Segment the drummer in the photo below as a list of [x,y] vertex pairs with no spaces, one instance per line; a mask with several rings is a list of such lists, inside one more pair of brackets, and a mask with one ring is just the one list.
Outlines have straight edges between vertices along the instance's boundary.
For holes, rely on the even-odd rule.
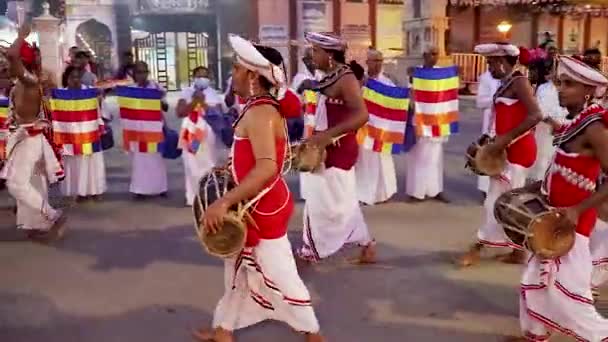
[[236,60],[233,66],[233,86],[237,95],[248,100],[235,124],[235,138],[233,149],[232,170],[237,186],[211,205],[202,219],[206,229],[211,233],[221,232],[221,223],[230,208],[239,203],[261,195],[250,212],[252,220],[248,227],[246,245],[239,257],[225,260],[225,292],[215,311],[212,330],[199,330],[194,332],[194,337],[201,341],[234,341],[233,331],[270,319],[279,320],[290,325],[294,330],[304,333],[308,342],[323,341],[308,290],[298,274],[290,243],[286,235],[288,223],[294,207],[292,196],[282,175],[288,146],[285,125],[285,114],[279,110],[279,103],[276,96],[285,84],[285,76],[282,57],[278,51],[269,47],[257,46],[237,36],[231,35],[229,40],[236,54]]
[[592,263],[589,242],[589,238],[597,219],[597,208],[608,199],[608,186],[602,185],[596,191],[596,182],[601,170],[608,171],[608,122],[608,112],[600,106],[592,103],[594,96],[604,91],[608,84],[608,79],[598,71],[573,58],[564,56],[559,59],[558,71],[560,104],[567,109],[569,122],[554,130],[554,143],[556,147],[556,154],[543,184],[550,205],[561,209],[563,216],[562,229],[575,229],[576,233],[573,248],[565,255],[555,260],[542,260],[537,256],[531,256],[523,273],[520,304],[520,320],[522,330],[527,339],[519,338],[514,341],[547,341],[551,330],[557,330],[570,335],[579,341],[608,341],[608,321],[595,310],[590,286],[592,273]]
[[471,266],[479,261],[481,252],[484,247],[506,247],[513,248],[512,252],[506,255],[500,256],[500,260],[507,263],[523,263],[525,254],[508,241],[503,229],[497,222],[493,214],[495,202],[499,196],[510,189],[523,187],[529,170],[535,162],[537,148],[533,131],[534,126],[542,119],[541,111],[534,96],[533,88],[527,78],[515,67],[518,61],[519,49],[514,45],[503,43],[482,44],[475,47],[476,52],[483,55],[487,58],[489,70],[494,78],[501,80],[501,84],[495,93],[493,102],[494,110],[494,127],[496,138],[487,148],[490,155],[500,156],[503,151],[507,151],[507,165],[500,176],[491,178],[486,199],[484,203],[485,211],[485,222],[477,234],[478,240],[458,262],[463,267]]

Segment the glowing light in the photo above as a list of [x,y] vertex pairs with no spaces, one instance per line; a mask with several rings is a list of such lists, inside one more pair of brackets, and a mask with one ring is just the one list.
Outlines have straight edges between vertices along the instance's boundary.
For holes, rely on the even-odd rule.
[[509,32],[511,30],[512,26],[508,21],[502,21],[498,26],[497,24],[497,28],[499,32],[505,34]]

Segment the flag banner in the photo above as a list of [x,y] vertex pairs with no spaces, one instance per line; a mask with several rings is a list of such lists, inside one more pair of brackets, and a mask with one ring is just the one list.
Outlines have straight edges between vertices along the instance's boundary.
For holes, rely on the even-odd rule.
[[459,102],[458,98],[459,82],[458,69],[456,65],[451,67],[433,68],[425,68],[419,67],[415,69],[413,77],[413,99],[415,102],[415,124],[417,136],[424,137],[443,137],[458,133],[459,129]]
[[369,79],[363,89],[363,97],[369,113],[369,119],[367,124],[358,130],[357,135],[358,142],[366,149],[381,153],[392,154],[400,154],[403,150],[404,146],[406,126],[409,103],[409,89],[405,88],[386,85],[376,80]]
[[63,154],[68,155],[89,155],[93,153],[101,151],[101,133],[103,130],[103,122],[100,115],[98,103],[98,89],[94,88],[88,88],[86,89],[52,89],[50,103],[53,132],[53,139],[56,144],[62,147]]
[[305,110],[304,111],[304,129],[303,138],[305,139],[311,137],[314,131],[315,127],[315,116],[317,107],[318,97],[318,93],[314,91],[310,90],[306,90],[304,93]]
[[118,86],[116,90],[120,112],[121,123],[123,132],[123,147],[126,151],[148,153],[155,153],[159,152],[158,145],[164,140],[163,127],[163,119],[161,107],[161,101],[163,94],[160,90],[134,87]]
[[206,121],[202,118],[206,115],[204,109],[199,104],[183,121],[179,139],[178,148],[196,155],[207,134],[206,127]]
[[7,126],[8,122],[9,103],[9,99],[6,97],[0,97],[0,161],[5,160],[6,156],[6,145],[9,131]]

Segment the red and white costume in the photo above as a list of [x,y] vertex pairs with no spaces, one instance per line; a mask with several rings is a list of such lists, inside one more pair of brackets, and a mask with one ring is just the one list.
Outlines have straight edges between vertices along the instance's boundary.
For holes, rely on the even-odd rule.
[[[237,258],[225,259],[225,292],[214,313],[213,327],[232,331],[250,326],[268,319],[283,321],[299,332],[318,333],[319,325],[311,303],[309,292],[298,274],[290,243],[286,234],[289,220],[294,208],[293,198],[280,171],[266,184],[265,193],[252,207],[250,213],[254,223],[249,224],[248,229],[246,246]],[[234,178],[238,185],[255,166],[256,160],[249,138],[235,136],[232,152],[233,163],[232,168]],[[239,37],[230,36],[230,41],[238,56],[245,54],[249,61],[257,61],[256,65],[266,65],[270,64],[250,43]],[[278,170],[282,170],[286,159],[288,146],[287,139],[276,139],[276,158]],[[258,105],[271,105],[279,109],[280,103],[269,96],[249,100],[244,109],[241,117],[247,115],[248,110]],[[246,62],[241,62],[245,67],[260,71]]]
[[[591,291],[592,263],[589,242],[589,237],[595,225],[597,213],[593,208],[582,213],[578,219],[574,247],[564,256],[556,259],[546,260],[534,255],[529,260],[522,277],[520,305],[520,321],[522,330],[531,341],[547,341],[551,330],[556,330],[573,337],[577,340],[594,342],[608,341],[608,321],[599,314],[593,305],[593,300]],[[554,131],[556,150],[554,159],[547,173],[543,186],[551,206],[559,208],[565,208],[578,205],[593,194],[600,171],[600,163],[596,158],[568,151],[566,144],[573,140],[591,124],[599,122],[608,125],[608,113],[598,105],[591,105],[571,121]],[[597,86],[600,81],[604,84],[608,84],[608,79],[569,57],[561,57],[558,72],[559,77],[565,74],[588,85]]]
[[[497,198],[505,192],[525,185],[526,178],[529,168],[533,166],[536,158],[536,145],[534,134],[530,131],[519,137],[507,148],[507,165],[501,176],[490,178],[488,192],[484,204],[486,220],[478,231],[477,235],[479,243],[491,247],[506,247],[519,248],[508,241],[503,229],[494,218],[494,208]],[[503,135],[508,133],[520,125],[527,118],[527,110],[523,103],[517,99],[502,97],[502,93],[512,84],[513,80],[519,77],[525,77],[517,72],[503,80],[494,97],[494,123],[493,127],[497,136]],[[519,49],[512,45],[490,44],[482,44],[475,48],[476,52],[488,56],[519,56]]]

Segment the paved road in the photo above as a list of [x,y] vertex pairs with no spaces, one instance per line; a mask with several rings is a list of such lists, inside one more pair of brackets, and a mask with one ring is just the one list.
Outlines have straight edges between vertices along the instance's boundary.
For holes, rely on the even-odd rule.
[[[205,254],[194,237],[191,211],[183,206],[183,179],[181,161],[169,161],[170,194],[168,199],[133,202],[128,194],[129,172],[127,156],[116,149],[105,154],[110,189],[103,202],[82,204],[75,208],[69,222],[69,234],[58,245],[42,246],[25,242],[0,242],[0,342],[165,342],[190,341],[188,330],[210,322],[215,304],[222,294],[222,266],[220,261]],[[463,150],[479,134],[480,116],[466,101],[462,106],[462,133],[446,145],[446,188],[454,203],[447,205],[439,203],[404,204],[402,193],[388,204],[364,208],[365,217],[379,243],[380,264],[367,267],[350,266],[345,260],[356,251],[346,251],[322,264],[301,268],[300,272],[312,293],[315,306],[325,334],[331,342],[402,341],[443,341],[480,342],[499,341],[505,336],[518,332],[517,311],[517,288],[520,268],[488,261],[473,269],[457,270],[450,261],[470,243],[481,220],[482,213],[474,178],[463,169]],[[253,342],[270,341],[301,341],[286,326],[275,323],[267,323],[238,333],[239,341]],[[290,238],[295,245],[300,242],[301,202],[291,222]],[[13,219],[6,211],[0,211],[0,233],[10,233]],[[405,159],[401,156],[396,158],[400,191],[403,192]],[[7,193],[0,194],[2,205],[8,206]],[[291,177],[292,188],[297,191],[297,177]]]

